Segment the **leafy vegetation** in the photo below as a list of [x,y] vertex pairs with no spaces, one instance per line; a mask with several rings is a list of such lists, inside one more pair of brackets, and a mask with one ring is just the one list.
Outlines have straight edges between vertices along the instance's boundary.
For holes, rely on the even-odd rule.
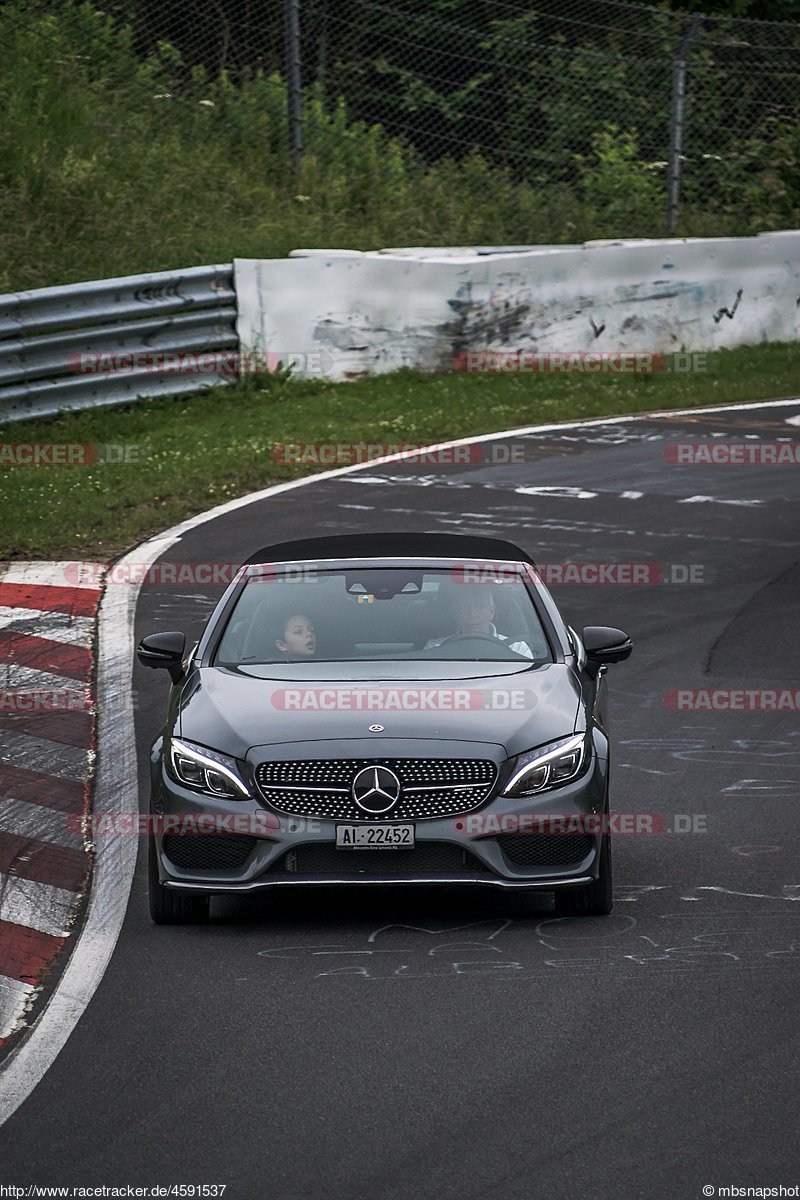
[[[101,9],[71,0],[7,0],[0,8],[0,108],[0,291],[248,257],[278,257],[299,246],[373,248],[378,245],[569,242],[593,238],[658,234],[663,230],[671,55],[686,20],[667,10],[615,5],[616,29],[577,23],[565,36],[562,0],[500,18],[490,0],[405,0],[402,10],[364,2],[374,21],[347,20],[324,0],[304,0],[304,158],[300,177],[293,176],[287,151],[280,6],[206,6],[169,0],[111,0]],[[709,153],[688,153],[680,233],[743,233],[800,223],[800,126],[797,119],[797,41],[787,29],[783,71],[774,71],[757,26],[744,51],[736,27],[718,24],[692,64],[692,119]],[[740,67],[751,59],[757,69],[742,87]]]

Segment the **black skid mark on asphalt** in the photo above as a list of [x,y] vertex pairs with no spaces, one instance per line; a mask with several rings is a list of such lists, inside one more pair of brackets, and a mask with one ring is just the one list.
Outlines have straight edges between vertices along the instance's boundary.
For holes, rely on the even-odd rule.
[[593,332],[595,340],[602,334],[606,327],[605,323],[603,323],[599,326],[596,325],[592,317],[590,315],[589,319]]
[[734,304],[730,310],[726,307],[722,307],[714,314],[713,319],[715,323],[719,323],[724,315],[732,320],[739,305],[744,290],[740,288],[737,292]]

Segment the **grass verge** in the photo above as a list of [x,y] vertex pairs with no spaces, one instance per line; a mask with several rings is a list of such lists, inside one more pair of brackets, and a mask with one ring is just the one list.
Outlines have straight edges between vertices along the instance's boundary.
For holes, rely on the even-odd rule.
[[[539,423],[790,396],[800,392],[800,344],[745,347],[710,355],[707,374],[639,376],[523,375],[427,375],[409,371],[343,384],[262,377],[237,386],[188,397],[145,400],[126,408],[87,411],[0,427],[0,559],[74,558],[108,561],[145,538],[199,512],[256,489],[309,473],[309,466],[284,466],[272,457],[277,444],[334,442],[429,443]],[[135,447],[136,462],[3,466],[2,446],[11,443],[75,443]]]

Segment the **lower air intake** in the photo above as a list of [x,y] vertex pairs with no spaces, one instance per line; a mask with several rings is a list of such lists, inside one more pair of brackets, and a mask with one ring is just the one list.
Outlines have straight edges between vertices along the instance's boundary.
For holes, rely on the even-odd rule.
[[238,869],[246,862],[254,847],[257,839],[244,835],[206,834],[170,834],[163,837],[163,852],[178,867],[182,869],[221,870],[219,871]]
[[511,834],[499,836],[497,840],[506,859],[515,866],[546,867],[576,866],[591,853],[594,843],[592,835],[587,833],[563,834],[540,834]]

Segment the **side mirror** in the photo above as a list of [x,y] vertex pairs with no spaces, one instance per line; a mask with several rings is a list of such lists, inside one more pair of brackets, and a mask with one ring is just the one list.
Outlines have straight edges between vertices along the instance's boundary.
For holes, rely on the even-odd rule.
[[582,633],[582,639],[588,659],[593,665],[599,666],[623,661],[629,657],[633,648],[633,644],[629,636],[622,630],[612,627],[585,627]]
[[182,663],[185,651],[186,639],[184,633],[172,631],[148,635],[141,640],[137,648],[137,658],[142,665],[154,668],[166,668],[173,683],[179,683],[184,674]]

